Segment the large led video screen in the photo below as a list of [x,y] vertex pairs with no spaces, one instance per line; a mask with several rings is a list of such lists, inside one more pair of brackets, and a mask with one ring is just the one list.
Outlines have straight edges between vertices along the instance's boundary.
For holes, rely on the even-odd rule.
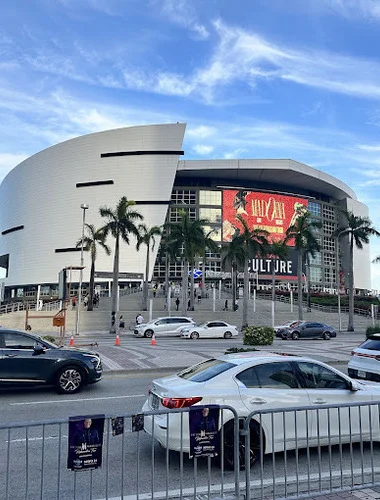
[[241,224],[235,217],[240,214],[247,222],[251,230],[256,228],[266,230],[269,234],[268,238],[272,241],[278,241],[284,238],[287,229],[294,224],[300,209],[303,207],[307,208],[308,204],[307,199],[297,197],[243,190],[223,190],[223,241],[227,242],[231,241],[234,235],[238,234],[241,228]]

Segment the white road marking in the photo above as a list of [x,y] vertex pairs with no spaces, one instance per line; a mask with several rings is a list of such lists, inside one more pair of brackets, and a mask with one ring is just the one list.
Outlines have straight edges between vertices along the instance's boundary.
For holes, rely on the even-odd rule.
[[93,398],[71,399],[66,399],[43,401],[22,402],[18,403],[8,403],[12,406],[34,405],[43,404],[50,404],[61,403],[74,402],[95,401],[104,400],[117,399],[130,398],[143,397],[147,394],[137,394],[135,395],[116,396],[104,397]]

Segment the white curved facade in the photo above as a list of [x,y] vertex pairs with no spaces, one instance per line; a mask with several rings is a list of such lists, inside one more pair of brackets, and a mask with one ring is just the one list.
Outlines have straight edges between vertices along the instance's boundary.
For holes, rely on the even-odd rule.
[[[55,251],[75,247],[82,234],[82,216],[81,203],[89,204],[85,220],[98,228],[106,222],[99,216],[99,208],[104,205],[113,209],[122,196],[143,203],[137,207],[148,225],[160,225],[164,223],[170,198],[186,124],[169,124],[126,128],[96,133],[66,141],[32,156],[14,168],[3,181],[0,188],[0,226],[2,234],[0,241],[0,255],[9,255],[8,276],[5,281],[6,286],[26,284],[55,283],[58,279],[58,273],[64,267],[80,265],[80,253],[73,251],[59,252]],[[145,256],[143,251],[135,252],[135,241],[129,246],[122,243],[120,255],[120,271],[144,273],[145,268]],[[100,271],[112,271],[113,253],[110,258],[99,248],[96,267]],[[85,251],[84,260],[85,269],[83,276],[84,281],[89,281],[90,257]],[[103,153],[133,153],[124,156],[100,157]],[[111,237],[108,242],[113,252],[114,241]],[[111,180],[113,184],[92,184]],[[76,187],[81,183],[90,184],[83,187]]]
[[[0,266],[7,268],[8,274],[4,281],[6,287],[57,283],[59,271],[66,267],[80,266],[80,252],[75,247],[82,234],[82,203],[89,204],[85,221],[99,228],[106,222],[99,216],[99,208],[104,205],[113,209],[122,196],[137,202],[136,209],[144,216],[144,222],[148,227],[164,224],[173,193],[178,189],[203,190],[243,189],[260,190],[294,196],[300,195],[310,200],[319,200],[322,206],[341,207],[363,216],[368,216],[368,208],[358,200],[354,192],[338,179],[301,163],[288,159],[222,160],[180,160],[186,124],[177,123],[123,128],[88,135],[60,143],[32,156],[14,168],[3,181],[0,187]],[[120,260],[120,273],[145,273],[145,250],[136,251],[133,238],[130,246],[121,243]],[[357,288],[370,289],[370,266],[369,245],[355,255],[355,283]],[[112,272],[114,241],[110,236],[108,243],[112,252],[108,257],[99,247],[96,262],[96,272]],[[90,255],[85,251],[83,281],[89,282]],[[155,255],[152,255],[150,273],[152,277]],[[71,281],[78,281],[78,273],[73,275]],[[201,205],[198,200],[196,211]],[[158,241],[154,253],[158,251]]]

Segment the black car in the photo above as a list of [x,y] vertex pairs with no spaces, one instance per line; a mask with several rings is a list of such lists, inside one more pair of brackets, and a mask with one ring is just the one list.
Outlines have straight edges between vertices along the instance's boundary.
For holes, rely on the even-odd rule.
[[59,393],[68,393],[72,394],[80,390],[84,385],[97,382],[102,378],[102,363],[98,353],[75,348],[60,347],[36,335],[15,330],[0,329],[0,386],[19,385],[55,385]]
[[328,325],[323,323],[313,322],[309,322],[303,321],[293,328],[288,328],[282,332],[282,338],[285,339],[292,338],[290,339],[297,340],[303,338],[321,338],[327,340],[333,337],[336,337],[336,332],[334,328]]

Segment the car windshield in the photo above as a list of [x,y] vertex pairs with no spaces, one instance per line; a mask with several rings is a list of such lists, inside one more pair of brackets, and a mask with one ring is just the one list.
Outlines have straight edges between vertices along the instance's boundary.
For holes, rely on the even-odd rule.
[[224,372],[235,366],[234,364],[219,360],[215,359],[211,359],[206,361],[188,368],[176,374],[181,378],[195,382],[203,382],[207,381]]
[[364,349],[380,351],[380,339],[367,339],[366,341],[362,343],[359,347],[362,349]]

